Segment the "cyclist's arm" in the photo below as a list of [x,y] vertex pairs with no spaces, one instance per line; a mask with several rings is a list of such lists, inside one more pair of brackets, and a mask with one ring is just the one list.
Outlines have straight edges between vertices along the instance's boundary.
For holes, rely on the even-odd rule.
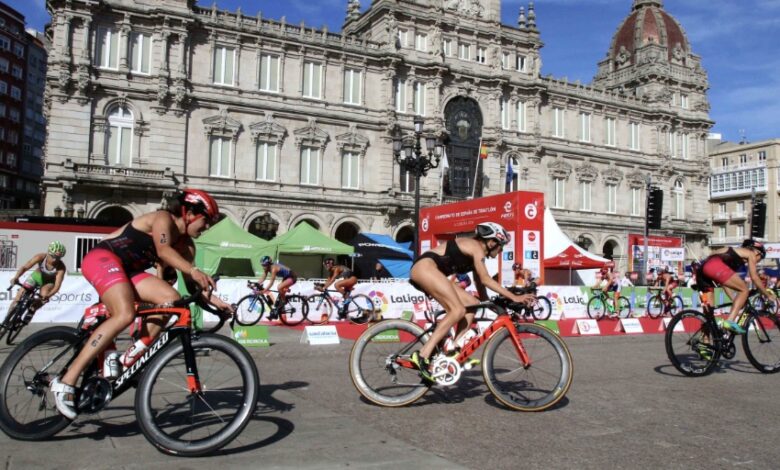
[[57,293],[60,289],[66,273],[66,270],[63,264],[62,269],[58,269],[55,278],[54,286],[48,294],[48,295],[42,298],[43,301],[46,302]]
[[[464,244],[466,249],[465,250],[467,254],[471,255],[474,260],[474,279],[476,287],[481,299],[486,300],[487,296],[486,287],[502,296],[515,302],[528,303],[533,302],[534,298],[533,294],[516,295],[502,286],[499,282],[492,278],[488,272],[484,262],[481,243],[475,241],[475,243]],[[458,246],[463,250],[464,247]]]
[[330,277],[326,280],[322,287],[323,291],[329,287],[331,285],[332,285],[336,278],[341,272],[342,270],[338,268],[334,268],[334,270]]
[[[178,250],[173,246],[180,237],[170,214],[159,210],[155,216],[152,223],[152,236],[158,257],[165,263],[180,271],[197,283],[205,290],[209,287],[214,288],[215,286],[213,279],[194,266],[192,262],[192,258],[188,260],[180,252],[189,250]],[[194,247],[191,240],[187,243],[188,247],[192,246],[192,251],[194,254]]]
[[33,256],[27,263],[20,267],[11,280],[11,284],[13,284],[27,271],[33,267],[38,264],[45,258],[46,254],[44,253],[40,253]]
[[258,285],[262,288],[263,284],[265,281],[268,275],[268,271],[265,271],[264,269],[264,271],[261,277],[260,277],[258,281]]
[[[272,288],[276,279],[277,275],[278,272],[280,268],[275,265],[271,268],[270,273],[271,271],[271,276],[267,288],[265,288],[266,291]],[[262,288],[262,280],[260,283]],[[266,277],[264,274],[264,278]]]
[[748,272],[750,277],[753,282],[754,286],[764,295],[768,297],[773,297],[775,293],[766,288],[764,284],[761,280],[758,274],[756,265],[757,261],[758,254],[757,254],[751,250],[745,250],[750,252],[747,257],[748,265]]

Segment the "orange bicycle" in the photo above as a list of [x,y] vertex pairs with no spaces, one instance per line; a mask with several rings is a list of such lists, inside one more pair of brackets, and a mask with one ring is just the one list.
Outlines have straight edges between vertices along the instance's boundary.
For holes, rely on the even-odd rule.
[[354,344],[349,360],[350,374],[354,385],[361,395],[375,404],[388,407],[398,407],[407,405],[422,397],[433,384],[448,386],[456,384],[470,365],[469,357],[481,346],[485,344],[481,362],[485,381],[489,390],[499,402],[514,410],[525,411],[540,411],[552,407],[564,397],[571,384],[573,373],[572,357],[565,343],[559,335],[546,327],[524,320],[526,306],[497,296],[491,302],[484,302],[468,307],[469,312],[488,308],[498,316],[494,319],[481,318],[475,321],[491,322],[481,335],[475,336],[459,350],[445,351],[446,339],[436,347],[431,362],[434,383],[422,379],[410,360],[411,353],[419,349],[429,339],[435,325],[426,329],[413,322],[399,319],[385,320],[367,329]]

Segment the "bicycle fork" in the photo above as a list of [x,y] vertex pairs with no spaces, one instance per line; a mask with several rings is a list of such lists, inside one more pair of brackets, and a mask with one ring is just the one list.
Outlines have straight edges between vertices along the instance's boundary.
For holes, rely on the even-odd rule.
[[515,349],[523,365],[523,369],[529,369],[532,364],[530,357],[519,335],[514,328],[508,328],[509,332],[512,338],[512,341],[515,347]]
[[190,335],[185,333],[180,336],[182,343],[185,361],[187,376],[187,386],[190,393],[202,393],[202,388],[199,379],[194,350],[192,346],[192,339]]

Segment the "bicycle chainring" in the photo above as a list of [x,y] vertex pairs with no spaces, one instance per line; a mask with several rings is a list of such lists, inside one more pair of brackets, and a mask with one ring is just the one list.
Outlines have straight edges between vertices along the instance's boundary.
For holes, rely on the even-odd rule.
[[97,376],[92,376],[84,381],[77,402],[77,408],[80,413],[95,413],[101,411],[110,402],[113,395],[113,388],[110,382],[105,378]]
[[438,355],[434,360],[432,366],[432,375],[437,384],[444,386],[450,386],[455,384],[460,378],[462,371],[461,365],[453,358],[442,355]]
[[729,360],[734,358],[736,354],[736,347],[733,341],[728,343],[727,343],[721,353],[724,358],[729,359]]

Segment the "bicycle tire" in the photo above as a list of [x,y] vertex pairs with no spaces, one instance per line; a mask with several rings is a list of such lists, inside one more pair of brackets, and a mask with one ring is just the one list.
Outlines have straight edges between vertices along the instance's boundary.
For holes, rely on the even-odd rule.
[[383,321],[371,326],[356,340],[350,353],[349,366],[351,379],[358,392],[367,400],[377,405],[387,407],[399,407],[407,405],[419,399],[428,391],[432,384],[421,379],[417,370],[403,367],[392,359],[396,356],[408,357],[414,350],[419,350],[428,338],[422,334],[426,331],[414,322],[398,319]]
[[329,323],[334,307],[327,294],[312,294],[307,298],[308,308],[307,316],[306,320],[311,324],[318,325]]
[[295,326],[300,324],[307,318],[309,306],[307,298],[301,295],[293,294],[288,294],[285,298],[285,303],[279,313],[280,322],[288,326]]
[[[704,376],[711,373],[721,354],[720,345],[720,332],[714,322],[701,312],[690,309],[679,312],[669,321],[665,334],[665,346],[668,357],[672,364],[678,371],[687,376]],[[674,331],[682,323],[682,331]],[[708,352],[710,358],[706,357]]]
[[671,300],[669,312],[670,312],[670,316],[674,316],[678,312],[685,309],[684,301],[680,295],[674,295]]
[[573,363],[570,351],[562,338],[551,330],[537,324],[518,323],[514,326],[521,337],[521,342],[530,359],[530,363],[526,365],[522,362],[510,332],[504,328],[495,333],[485,346],[482,363],[484,379],[492,395],[501,403],[509,408],[519,411],[543,411],[555,405],[566,395],[572,382],[573,374]]
[[265,301],[259,296],[252,294],[248,294],[240,299],[236,306],[236,314],[235,312],[236,323],[242,326],[252,326],[258,323],[263,316],[265,311]]
[[750,363],[758,370],[763,373],[776,373],[780,371],[780,320],[776,315],[770,314],[752,315],[746,329],[746,333],[742,337],[742,343],[743,349]]
[[16,312],[18,307],[18,303],[12,311],[8,312],[2,323],[0,323],[0,341],[9,330],[11,325],[13,324],[16,316]]
[[29,301],[23,298],[17,306],[16,306],[13,318],[10,319],[10,323],[7,324],[7,328],[6,345],[12,345],[14,340],[17,338],[24,326],[22,319],[29,305]]
[[59,375],[76,352],[63,355],[44,372],[39,370],[59,354],[78,344],[81,338],[76,329],[57,325],[34,333],[13,350],[0,369],[0,428],[12,439],[35,441],[48,438],[56,434],[69,425],[71,421],[60,414],[55,408],[53,395],[49,390],[49,381]]
[[605,316],[606,310],[606,306],[601,296],[593,297],[588,301],[586,310],[589,318],[599,320]]
[[653,319],[659,318],[663,314],[664,310],[664,305],[660,295],[656,295],[651,296],[648,300],[646,310],[648,316]]
[[[192,347],[196,355],[198,375],[202,390],[197,396],[189,391],[182,343],[171,345],[155,357],[144,372],[136,393],[135,404],[138,424],[147,440],[163,453],[180,456],[200,456],[216,451],[231,442],[245,427],[254,413],[259,391],[259,378],[255,363],[247,352],[233,340],[219,335],[205,335],[192,339]],[[231,417],[218,415],[219,410],[228,404],[235,404],[235,414]],[[191,433],[210,432],[216,425],[224,426],[214,434],[197,438]],[[179,425],[172,422],[180,419]],[[200,411],[207,416],[199,416]]]
[[365,324],[371,322],[374,317],[374,303],[367,295],[361,294],[356,294],[358,295],[351,296],[349,301],[346,305],[346,317],[352,324]]
[[550,301],[547,297],[543,296],[538,296],[532,308],[532,313],[533,317],[537,320],[547,320],[551,315],[552,306]]
[[621,296],[618,301],[619,305],[619,318],[627,318],[631,316],[631,308],[630,301],[625,297]]

